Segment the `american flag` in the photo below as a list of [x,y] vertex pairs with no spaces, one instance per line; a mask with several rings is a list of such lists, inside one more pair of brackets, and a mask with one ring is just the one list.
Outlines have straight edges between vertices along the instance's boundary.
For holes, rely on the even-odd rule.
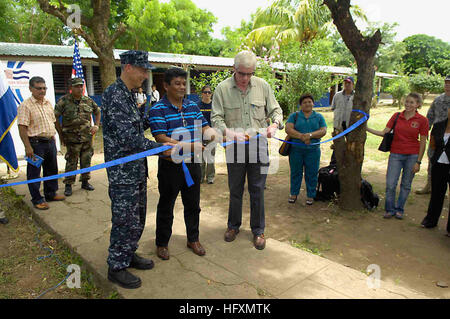
[[[78,77],[84,79],[83,69],[81,61],[80,56],[78,45],[76,38],[75,39],[75,43],[74,48],[73,59],[72,74],[72,78],[74,78]],[[86,95],[86,82],[84,81],[83,91],[83,95]]]

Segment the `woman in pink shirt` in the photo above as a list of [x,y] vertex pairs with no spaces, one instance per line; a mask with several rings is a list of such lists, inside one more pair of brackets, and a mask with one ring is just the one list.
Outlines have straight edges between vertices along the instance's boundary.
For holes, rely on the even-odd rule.
[[[421,161],[423,157],[425,149],[429,126],[427,118],[419,114],[417,110],[422,104],[422,99],[420,95],[416,93],[411,93],[406,97],[405,110],[394,114],[389,121],[383,131],[378,131],[367,127],[367,131],[378,136],[383,136],[391,130],[396,120],[397,122],[394,131],[394,136],[391,147],[386,177],[386,186],[385,211],[384,218],[390,218],[394,216],[398,219],[403,219],[404,207],[411,188],[412,181],[415,175],[420,169]],[[396,190],[401,171],[402,175],[399,195],[396,201]]]

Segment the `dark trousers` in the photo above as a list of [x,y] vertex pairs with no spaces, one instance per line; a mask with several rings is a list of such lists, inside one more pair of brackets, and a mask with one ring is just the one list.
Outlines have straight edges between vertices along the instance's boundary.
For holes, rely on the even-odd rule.
[[[429,204],[428,211],[423,223],[433,226],[437,225],[441,214],[446,193],[448,183],[450,186],[450,179],[449,175],[450,171],[450,164],[443,164],[438,162],[432,165],[431,174],[431,196]],[[450,232],[450,215],[447,224],[447,232]]]
[[264,192],[264,188],[266,181],[267,175],[266,171],[269,165],[268,158],[267,143],[263,142],[262,148],[258,147],[256,161],[251,159],[249,148],[247,145],[245,149],[244,161],[242,156],[237,155],[242,150],[227,147],[226,153],[227,157],[228,182],[230,194],[228,220],[228,228],[238,230],[242,222],[242,205],[245,180],[247,176],[248,182],[248,190],[250,197],[250,225],[253,235],[259,235],[264,233],[265,225]]
[[[41,171],[41,167],[43,171],[43,177],[51,176],[58,174],[57,159],[57,152],[55,142],[52,138],[47,141],[38,140],[30,138],[30,143],[35,154],[43,158],[43,161],[40,168],[38,168],[28,162],[27,167],[27,180],[30,180],[40,178]],[[44,194],[45,198],[40,194],[40,182],[27,184],[32,198],[31,200],[34,205],[44,202],[46,198],[50,199],[54,197],[58,188],[58,179],[53,179],[55,180],[44,181]]]
[[110,240],[109,253],[107,263],[112,270],[119,270],[129,267],[132,258],[138,247],[138,243],[144,229],[146,218],[147,196],[147,183],[145,179],[141,183],[128,185],[118,185],[110,184],[108,191],[111,202],[112,220],[112,226],[110,236]]
[[182,164],[177,164],[160,158],[158,162],[158,187],[160,195],[159,201],[157,206],[156,227],[156,245],[162,247],[167,247],[172,233],[173,217],[173,209],[178,195],[181,191],[181,195],[184,208],[184,217],[186,228],[187,240],[192,243],[199,240],[199,225],[200,203],[200,190],[201,168],[199,163],[188,163],[186,164],[193,180],[195,184],[190,187],[186,184],[184,172],[182,168]]
[[[328,165],[337,165],[337,160],[335,155],[335,151],[334,148],[331,156],[330,164]],[[343,120],[342,125],[343,130],[346,130],[347,129],[347,125],[345,120],[344,122]]]

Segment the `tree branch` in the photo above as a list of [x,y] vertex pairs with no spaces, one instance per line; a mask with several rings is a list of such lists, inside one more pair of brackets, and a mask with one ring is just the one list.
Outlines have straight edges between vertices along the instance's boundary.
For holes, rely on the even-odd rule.
[[[59,0],[59,8],[55,6],[51,5],[50,6],[49,0],[37,0],[42,11],[43,11],[56,17],[65,25],[67,25],[67,20],[70,15],[67,11],[67,7],[63,4],[61,0]],[[80,22],[81,24],[90,28],[92,27],[92,19],[85,16],[85,15],[81,14],[80,18]]]
[[46,38],[47,38],[51,28],[47,28],[46,32],[45,33],[41,38],[40,44],[41,42],[41,44],[45,43]]
[[324,0],[325,5],[327,5],[332,15],[333,21],[347,46],[354,56],[361,56],[361,52],[368,49],[367,42],[368,44],[368,39],[363,36],[357,27],[350,13],[350,0]]
[[93,37],[81,28],[75,30],[78,32],[86,41],[89,45],[90,48],[96,53],[98,57],[100,57],[101,51],[100,47],[97,45]]
[[126,25],[121,22],[119,26],[116,30],[112,37],[111,38],[108,45],[109,47],[113,47],[115,42],[126,30]]
[[33,14],[32,13],[30,21],[29,36],[28,42],[31,43],[35,42],[33,40],[33,38],[32,34],[34,23],[34,19],[35,15]]

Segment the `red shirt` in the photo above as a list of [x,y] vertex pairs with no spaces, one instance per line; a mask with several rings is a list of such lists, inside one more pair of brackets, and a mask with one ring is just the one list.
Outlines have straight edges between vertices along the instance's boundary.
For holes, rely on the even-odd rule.
[[[393,141],[391,147],[391,153],[402,154],[418,154],[420,148],[419,135],[423,135],[428,137],[429,124],[427,118],[421,115],[417,112],[413,117],[407,120],[404,115],[404,111],[399,115],[394,131],[394,136]],[[394,123],[397,113],[395,113],[388,122],[386,126],[391,129]]]

